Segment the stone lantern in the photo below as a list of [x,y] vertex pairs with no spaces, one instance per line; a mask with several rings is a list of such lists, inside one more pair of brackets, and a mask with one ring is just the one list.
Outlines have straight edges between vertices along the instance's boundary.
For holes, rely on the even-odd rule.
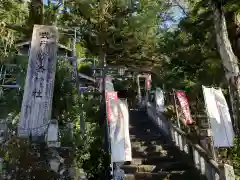
[[50,159],[49,158],[49,162],[51,169],[52,170],[57,173],[59,169],[59,167],[61,163],[59,159],[55,157]]

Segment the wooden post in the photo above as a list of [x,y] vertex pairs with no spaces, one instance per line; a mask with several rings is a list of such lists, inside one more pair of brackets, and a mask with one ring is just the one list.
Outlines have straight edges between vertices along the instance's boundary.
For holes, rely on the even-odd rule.
[[78,100],[80,111],[80,126],[82,135],[84,136],[86,135],[85,124],[83,113],[84,113],[83,109],[82,98],[82,92],[80,90],[80,85],[78,69],[78,62],[76,54],[76,45],[77,33],[77,29],[76,27],[74,31],[73,48],[73,67],[75,79],[77,91],[78,93]]
[[174,104],[174,106],[176,114],[177,122],[177,126],[181,129],[180,119],[177,107],[177,102],[176,98],[175,89],[172,89]]
[[235,180],[236,178],[234,171],[234,168],[231,166],[227,164],[224,164],[220,169],[220,179],[223,180]]
[[51,118],[52,102],[54,86],[55,75],[57,58],[57,42],[58,36],[56,27],[53,26],[35,25],[33,31],[31,45],[30,53],[26,78],[25,83],[24,92],[21,110],[20,120],[18,128],[18,135],[21,137],[27,137],[30,135],[33,137],[43,136],[46,131]]
[[138,105],[142,104],[141,103],[141,92],[140,81],[139,77],[140,79],[140,75],[137,75],[136,79],[137,85],[138,90],[137,88],[138,93],[137,91],[138,101]]

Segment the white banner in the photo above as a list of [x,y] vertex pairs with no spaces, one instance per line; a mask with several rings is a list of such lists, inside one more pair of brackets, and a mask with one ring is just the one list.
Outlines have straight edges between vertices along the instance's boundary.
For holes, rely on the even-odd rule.
[[164,94],[162,90],[160,88],[156,88],[155,94],[156,106],[156,111],[160,113],[164,112]]
[[129,134],[129,114],[127,104],[127,102],[122,100],[118,99],[117,94],[116,92],[106,92],[107,108],[107,115],[110,126],[111,151],[111,156],[112,162],[119,162],[132,161],[132,156],[130,139]]
[[203,91],[205,102],[206,108],[210,123],[212,131],[213,141],[214,147],[232,147],[234,142],[234,133],[231,120],[227,103],[221,89],[209,88],[203,86]]
[[124,161],[132,161],[132,157],[131,144],[129,132],[129,113],[127,101],[126,99],[122,99],[118,100],[120,101],[120,109],[123,115],[123,120],[122,118],[123,122],[124,136],[124,146],[125,156]]

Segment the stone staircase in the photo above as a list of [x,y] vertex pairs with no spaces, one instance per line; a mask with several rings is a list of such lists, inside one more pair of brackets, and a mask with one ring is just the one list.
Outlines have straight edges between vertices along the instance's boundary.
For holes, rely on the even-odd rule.
[[199,172],[194,168],[188,160],[187,156],[170,143],[167,143],[163,136],[159,132],[159,131],[152,122],[147,116],[144,112],[136,111],[131,111],[130,116],[130,133],[132,148],[133,158],[132,162],[125,163],[122,168],[125,172],[126,176],[126,180],[189,180],[205,180],[205,177],[201,176]]

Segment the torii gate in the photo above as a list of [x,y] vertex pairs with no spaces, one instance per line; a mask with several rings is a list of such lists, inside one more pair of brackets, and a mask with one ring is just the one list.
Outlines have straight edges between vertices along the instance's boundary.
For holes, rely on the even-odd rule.
[[140,84],[140,78],[145,78],[145,86],[144,88],[146,92],[151,89],[151,75],[149,74],[141,74],[137,75],[137,80],[136,78],[138,89],[138,96],[137,94],[138,98],[138,102],[140,106],[142,102],[142,96]]

